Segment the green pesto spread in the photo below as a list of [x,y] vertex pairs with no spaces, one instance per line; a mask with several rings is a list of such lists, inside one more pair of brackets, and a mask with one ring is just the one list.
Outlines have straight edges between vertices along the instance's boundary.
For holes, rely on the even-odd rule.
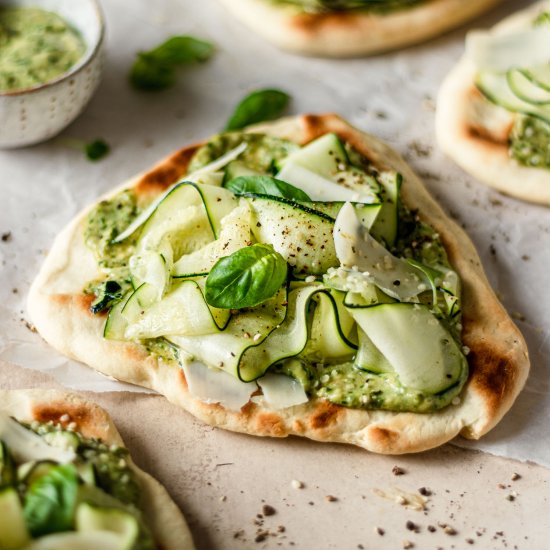
[[541,119],[529,116],[522,116],[517,119],[510,138],[510,155],[521,164],[525,166],[532,167],[550,169],[550,125]]
[[426,0],[270,0],[274,3],[283,4],[291,4],[299,6],[306,11],[316,12],[335,11],[369,11],[385,13],[411,7],[420,3]]
[[[311,339],[298,357],[273,365],[272,370],[299,380],[310,397],[324,398],[334,403],[353,408],[411,411],[422,413],[432,412],[449,405],[460,392],[468,374],[466,367],[462,370],[458,380],[451,380],[448,388],[437,394],[429,394],[402,386],[394,373],[378,374],[361,370],[353,364],[353,355],[329,362],[319,363],[315,354],[315,343]],[[108,274],[123,273],[139,235],[139,231],[131,238],[116,246],[111,241],[132,222],[139,213],[135,197],[131,192],[127,191],[103,202],[89,215],[85,233],[88,246],[95,250],[100,264]],[[232,132],[217,136],[198,150],[192,160],[190,167],[191,172],[213,161],[245,141],[249,145],[238,159],[248,168],[265,173],[275,173],[277,164],[298,147],[295,143],[282,139],[269,136]],[[417,214],[400,203],[398,238],[391,250],[395,255],[425,263],[451,269],[444,246],[438,234],[429,226],[421,222]],[[162,337],[142,342],[148,351],[169,362],[177,362],[177,350]],[[455,312],[436,315],[448,328],[455,339],[460,343],[461,317],[459,306]],[[371,174],[376,172],[376,168],[365,158],[346,144],[347,152],[352,165]],[[105,296],[101,291],[104,286],[96,285],[96,301]],[[116,280],[123,288],[125,281],[120,279]],[[120,299],[117,295],[109,305]],[[446,304],[438,304],[443,311]]]
[[0,91],[10,91],[30,88],[50,81],[65,73],[81,59],[85,50],[85,44],[79,33],[58,15],[38,8],[0,8]]
[[246,150],[238,158],[251,169],[260,172],[273,172],[276,163],[287,156],[293,151],[298,150],[299,146],[290,141],[266,135],[251,134],[238,132],[230,132],[217,135],[196,152],[189,166],[189,172],[195,171],[223,155],[243,142],[247,144]]

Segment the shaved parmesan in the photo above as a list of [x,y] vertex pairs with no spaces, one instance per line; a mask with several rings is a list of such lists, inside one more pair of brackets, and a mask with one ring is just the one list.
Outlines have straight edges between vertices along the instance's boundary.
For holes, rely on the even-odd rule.
[[[234,160],[247,148],[247,144],[243,142],[238,146],[215,160],[190,174],[186,175],[184,179],[179,181],[183,181],[195,183],[220,185],[221,181],[217,174],[212,174],[222,169],[225,165]],[[149,219],[158,206],[171,191],[176,184],[181,182],[178,181],[169,187],[158,197],[121,233],[112,241],[115,243],[121,242],[131,235]],[[211,174],[215,181],[205,179],[205,174]],[[222,174],[221,179],[224,179]]]
[[16,461],[25,462],[39,460],[52,460],[61,463],[68,463],[75,459],[75,451],[71,449],[50,445],[40,436],[31,430],[24,427],[5,413],[0,412],[0,440],[5,442]]
[[349,269],[353,272],[359,271],[366,280],[376,285],[391,297],[400,300],[408,300],[429,288],[428,282],[422,272],[403,260],[394,256],[370,235],[357,216],[355,208],[347,202],[341,209],[336,219],[333,232],[336,254],[342,266]]
[[308,402],[308,398],[302,385],[300,382],[288,376],[279,374],[269,373],[256,381],[262,390],[263,394],[262,400],[266,402],[272,409],[282,409]]
[[229,410],[238,411],[250,400],[250,395],[257,390],[257,384],[253,382],[246,383],[239,380],[230,374],[218,369],[213,369],[208,367],[202,363],[194,361],[183,365],[183,368],[189,390],[191,395],[204,402],[209,403],[218,403]]

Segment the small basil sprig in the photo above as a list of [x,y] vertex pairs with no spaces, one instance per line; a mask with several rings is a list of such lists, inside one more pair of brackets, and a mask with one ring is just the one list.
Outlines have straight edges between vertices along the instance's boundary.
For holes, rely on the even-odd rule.
[[75,508],[78,492],[78,476],[75,466],[71,464],[52,467],[46,474],[40,477],[29,486],[24,498],[24,515],[26,524],[33,537],[69,530],[73,528]]
[[290,98],[288,94],[282,91],[274,89],[265,89],[252,92],[247,96],[238,104],[226,125],[225,130],[237,130],[254,123],[275,119],[281,115],[288,105]]
[[228,181],[223,186],[238,195],[248,194],[248,193],[269,195],[299,201],[311,201],[310,197],[302,190],[284,181],[268,176],[239,176]]
[[270,246],[263,244],[256,244],[240,249],[229,256],[221,258],[213,267],[207,278],[205,288],[205,299],[208,304],[214,307],[226,309],[237,309],[259,305],[276,294],[286,280],[287,274],[287,264],[283,257]]
[[177,75],[176,70],[177,66],[205,61],[210,58],[214,51],[214,46],[209,42],[201,40],[191,36],[174,36],[150,51],[138,53],[137,58],[132,66],[129,77],[132,85],[138,89],[148,91],[157,91],[165,89],[175,84]]

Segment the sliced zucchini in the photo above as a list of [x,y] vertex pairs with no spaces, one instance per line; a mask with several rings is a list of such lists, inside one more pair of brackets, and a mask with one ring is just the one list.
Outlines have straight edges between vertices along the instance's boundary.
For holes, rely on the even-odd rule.
[[78,532],[85,533],[104,531],[118,535],[121,544],[120,548],[131,550],[137,541],[140,529],[136,517],[127,512],[117,508],[103,508],[91,505],[87,503],[81,503],[77,508],[75,516],[75,524]]
[[394,372],[393,367],[363,330],[359,329],[358,333],[359,343],[359,348],[354,362],[354,366],[362,370],[378,374],[383,373]]
[[252,212],[252,231],[256,239],[260,242],[272,245],[294,269],[298,273],[319,274],[323,273],[330,267],[338,265],[332,235],[333,221],[330,217],[294,202],[284,199],[267,196],[257,195],[251,198],[247,198]]
[[126,301],[122,301],[117,304],[110,310],[105,326],[103,335],[106,339],[117,340],[126,340],[125,333],[128,326],[134,323],[139,319],[143,312],[149,308],[158,298],[158,289],[148,283],[144,283],[130,295]]
[[223,331],[201,336],[167,336],[167,339],[186,352],[188,356],[211,367],[216,367],[238,378],[240,358],[248,348],[259,345],[284,321],[287,309],[287,291],[283,287],[276,296],[256,307],[240,311],[238,315],[233,316],[227,326]]
[[220,187],[183,182],[176,185],[157,207],[142,228],[142,237],[160,225],[165,225],[167,221],[181,218],[187,207],[194,206],[203,209],[215,237],[219,235],[221,219],[237,206],[238,202],[232,193]]
[[237,160],[231,162],[227,165],[225,169],[225,173],[223,181],[223,185],[235,178],[242,176],[264,175],[262,173],[251,168],[247,166],[244,162]]
[[338,172],[347,168],[349,161],[348,156],[342,143],[337,135],[333,133],[329,133],[322,136],[311,142],[295,152],[290,154],[283,162],[285,168],[289,163],[298,165],[315,173],[323,177],[330,179]]
[[18,550],[24,547],[30,541],[30,537],[25,522],[22,505],[18,494],[15,488],[7,487],[0,490],[0,548],[3,550]]
[[7,446],[4,442],[0,440],[0,488],[9,485],[13,485],[16,481],[16,469],[14,461],[11,455]]
[[213,333],[224,329],[228,322],[231,315],[230,310],[211,307],[205,301],[202,289],[196,280],[184,279],[160,300],[141,310],[133,322],[128,324],[124,335],[126,339],[148,339],[171,335],[196,336]]
[[174,265],[172,272],[174,278],[194,277],[199,274],[207,274],[218,260],[222,257],[227,256],[249,244],[251,240],[251,215],[248,203],[244,201],[221,221],[221,229],[219,238],[196,251],[182,256]]
[[338,172],[333,176],[333,181],[342,186],[360,194],[362,201],[370,203],[375,202],[380,202],[381,198],[380,193],[382,189],[380,184],[374,176],[368,174],[363,170],[353,166],[351,166],[346,169]]
[[244,381],[252,381],[263,375],[270,366],[284,359],[298,355],[306,345],[309,333],[307,319],[308,308],[311,297],[320,290],[315,286],[306,286],[289,291],[288,298],[287,314],[283,322],[274,330],[257,346],[247,348],[244,352],[238,366],[238,374],[240,379]]
[[277,175],[277,179],[285,181],[303,190],[313,201],[343,201],[373,203],[379,202],[379,195],[367,186],[356,188],[346,187],[337,183],[333,180],[318,174],[300,165],[293,162],[286,162],[283,168]]
[[546,105],[550,104],[550,90],[543,88],[535,81],[529,78],[523,71],[515,69],[507,72],[507,81],[510,88],[515,95],[522,100],[534,105]]
[[130,257],[129,265],[132,281],[132,286],[136,289],[146,282],[157,289],[157,300],[161,298],[170,283],[170,263],[168,263],[164,255],[154,251],[148,250],[141,252]]
[[311,323],[310,334],[304,354],[313,362],[323,362],[346,361],[351,359],[358,346],[352,342],[352,331],[354,327],[354,320],[344,307],[339,311],[336,300],[343,302],[343,292],[337,299],[329,292],[322,291],[315,294],[312,299],[316,305]]
[[131,547],[125,546],[120,536],[114,533],[105,531],[99,532],[91,532],[87,533],[69,532],[53,534],[41,537],[26,545],[23,550],[127,550]]
[[370,228],[370,232],[374,238],[390,247],[394,246],[397,236],[399,215],[398,214],[400,189],[402,184],[402,177],[399,173],[393,172],[383,172],[378,177],[383,189],[383,201],[381,209],[373,224]]
[[198,173],[192,176],[186,176],[186,181],[191,181],[198,184],[216,186],[222,186],[224,180],[225,174],[223,171],[216,171],[212,172]]
[[395,303],[350,310],[354,318],[376,348],[389,362],[403,386],[431,394],[437,394],[449,388],[459,380],[467,367],[467,362],[458,344],[439,320],[433,315],[428,307],[420,304]]
[[538,86],[538,87],[550,92],[550,64],[543,64],[545,65],[540,65],[526,69],[521,70],[525,77]]
[[[362,203],[352,203],[361,222],[367,229],[370,229],[377,217],[382,206],[381,203],[366,204]],[[306,207],[331,217],[334,221],[345,202],[339,201],[327,201],[329,202],[320,201],[304,202],[299,203]]]
[[510,111],[516,112],[533,116],[550,123],[550,105],[535,105],[527,102],[519,98],[511,89],[508,83],[506,73],[501,73],[486,71],[478,74],[476,81],[477,86],[487,99],[498,105]]
[[517,67],[528,67],[547,63],[550,56],[550,28],[546,25],[541,25],[536,27],[517,30],[506,33],[495,33],[480,31],[468,33],[466,41],[466,49],[467,55],[481,71],[505,71]]

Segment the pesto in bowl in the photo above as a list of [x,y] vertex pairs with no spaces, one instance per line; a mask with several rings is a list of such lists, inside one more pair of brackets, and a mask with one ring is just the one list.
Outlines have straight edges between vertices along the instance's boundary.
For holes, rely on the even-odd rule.
[[21,90],[49,82],[70,70],[83,56],[86,48],[85,43],[80,33],[58,14],[38,8],[30,7],[0,7],[0,91]]

